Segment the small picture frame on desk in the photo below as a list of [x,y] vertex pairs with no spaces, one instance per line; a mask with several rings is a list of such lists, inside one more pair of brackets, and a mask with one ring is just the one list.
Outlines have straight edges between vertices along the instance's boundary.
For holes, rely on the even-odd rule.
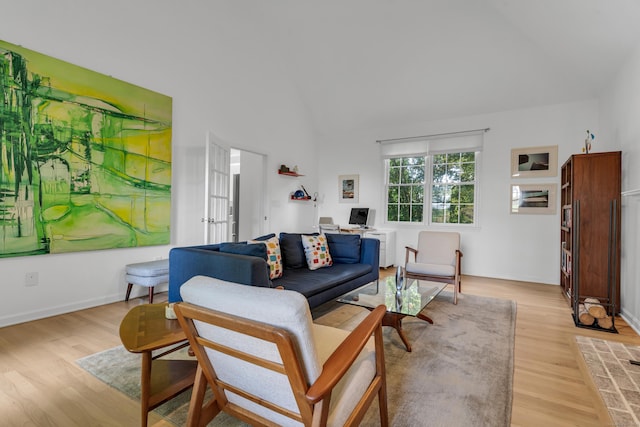
[[341,175],[338,177],[339,185],[339,203],[358,203],[359,197],[359,175]]

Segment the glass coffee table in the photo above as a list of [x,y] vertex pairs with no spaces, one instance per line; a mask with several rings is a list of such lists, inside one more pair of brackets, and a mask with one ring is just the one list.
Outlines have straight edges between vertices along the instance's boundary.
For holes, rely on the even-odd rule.
[[411,352],[411,345],[402,328],[402,319],[407,316],[415,317],[433,324],[433,320],[421,312],[448,284],[411,279],[402,280],[400,275],[379,279],[379,284],[373,283],[364,286],[354,291],[341,296],[337,301],[343,303],[359,306],[372,310],[382,303],[388,308],[382,322],[383,326],[390,326],[396,329],[408,352]]

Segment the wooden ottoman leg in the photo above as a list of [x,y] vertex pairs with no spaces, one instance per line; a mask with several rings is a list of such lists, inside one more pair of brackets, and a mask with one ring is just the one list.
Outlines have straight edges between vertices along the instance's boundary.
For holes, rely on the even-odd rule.
[[149,304],[151,304],[153,303],[154,287],[152,286],[150,287],[149,288]]
[[128,283],[127,291],[126,294],[125,301],[128,301],[130,297],[130,295],[132,288],[133,284],[132,283]]

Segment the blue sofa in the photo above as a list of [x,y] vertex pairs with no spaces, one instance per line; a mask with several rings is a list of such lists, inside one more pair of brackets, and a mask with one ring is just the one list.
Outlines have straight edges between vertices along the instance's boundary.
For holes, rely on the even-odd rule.
[[[264,257],[242,254],[249,252],[243,249],[241,244],[217,244],[172,248],[169,254],[169,302],[181,302],[180,287],[190,278],[199,275],[214,277],[219,279],[253,286],[272,287],[282,286],[286,289],[298,291],[307,298],[311,309],[368,283],[377,281],[379,277],[379,240],[361,237],[355,234],[326,234],[330,254],[333,260],[333,265],[315,270],[311,270],[307,267],[300,233],[280,233],[279,241],[284,269],[282,277],[270,281],[269,274],[269,267]],[[261,237],[264,240],[276,234]]]

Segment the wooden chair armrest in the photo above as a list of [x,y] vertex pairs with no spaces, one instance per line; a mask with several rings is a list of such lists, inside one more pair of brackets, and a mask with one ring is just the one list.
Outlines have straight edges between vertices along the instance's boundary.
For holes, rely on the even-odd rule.
[[418,250],[414,248],[409,246],[405,246],[405,267],[409,260],[410,253],[413,253],[415,258],[418,252]]
[[356,359],[375,330],[382,327],[382,319],[386,311],[385,305],[380,305],[370,313],[349,335],[336,349],[327,360],[323,366],[322,372],[314,384],[311,385],[306,394],[307,400],[313,405],[326,397],[340,380],[351,366]]
[[461,274],[461,258],[463,257],[463,253],[459,250],[456,250],[456,272],[458,276]]

